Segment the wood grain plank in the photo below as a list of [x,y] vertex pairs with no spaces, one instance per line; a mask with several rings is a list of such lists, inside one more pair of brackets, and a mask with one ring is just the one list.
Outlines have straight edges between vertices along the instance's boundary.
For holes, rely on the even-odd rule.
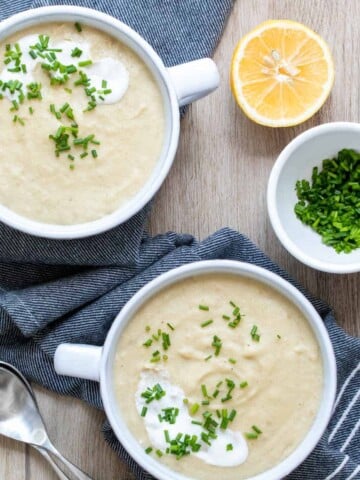
[[[35,390],[41,411],[48,430],[49,436],[57,449],[67,458],[82,469],[94,479],[114,480],[123,479],[131,480],[134,478],[125,465],[120,462],[118,457],[115,453],[106,443],[101,432],[101,428],[105,418],[104,413],[88,406],[76,399],[62,397],[37,386]],[[28,454],[29,460],[29,476],[25,480],[56,480],[57,478],[48,464],[38,453],[31,449]]]
[[[222,226],[229,226],[247,235],[271,257],[314,294],[319,296],[333,305],[338,322],[350,333],[360,335],[360,324],[358,314],[360,307],[359,285],[360,274],[346,275],[334,275],[317,272],[301,264],[287,253],[277,240],[267,218],[265,196],[268,177],[276,157],[289,141],[304,130],[324,122],[341,120],[356,121],[360,119],[359,71],[360,45],[359,38],[360,4],[358,0],[335,0],[238,0],[215,55],[222,81],[217,92],[193,105],[183,121],[178,153],[171,172],[156,198],[151,215],[150,231],[155,234],[169,230],[191,233],[202,239]],[[233,101],[228,85],[228,72],[232,51],[239,38],[259,23],[270,18],[288,18],[302,22],[319,32],[328,42],[333,53],[336,66],[336,79],[332,94],[320,112],[302,126],[286,129],[271,129],[259,126],[246,119]],[[129,480],[134,478],[103,440],[100,431],[103,414],[75,400],[60,397],[37,387],[40,404],[52,439],[60,450],[97,480]],[[42,458],[31,450],[28,455],[29,474],[26,478],[24,448],[13,442],[0,439],[0,478],[6,480],[56,480],[51,471]]]
[[0,478],[6,480],[27,480],[26,475],[26,452],[25,454],[26,447],[16,441],[0,437]]

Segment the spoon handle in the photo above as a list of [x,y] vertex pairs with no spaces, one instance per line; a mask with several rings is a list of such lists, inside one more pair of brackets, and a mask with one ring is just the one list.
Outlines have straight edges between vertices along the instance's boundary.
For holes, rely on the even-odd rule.
[[59,478],[61,480],[69,480],[69,477],[68,477],[64,474],[53,460],[49,454],[44,450],[39,447],[34,446],[34,447],[49,463],[52,467],[55,472]]
[[86,474],[72,463],[60,454],[53,445],[49,442],[43,445],[43,447],[50,453],[54,455],[62,464],[66,466],[76,479],[77,480],[94,480]]

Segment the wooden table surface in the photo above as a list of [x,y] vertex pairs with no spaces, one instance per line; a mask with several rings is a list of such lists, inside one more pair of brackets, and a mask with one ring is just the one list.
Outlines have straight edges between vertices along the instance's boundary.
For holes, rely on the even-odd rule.
[[[171,172],[156,199],[151,216],[150,229],[153,234],[171,230],[190,233],[202,239],[222,226],[229,226],[246,234],[274,260],[287,270],[313,293],[330,302],[334,307],[338,322],[351,334],[359,335],[360,325],[358,313],[360,309],[359,283],[360,274],[335,275],[318,272],[301,264],[287,253],[275,237],[266,214],[265,194],[268,177],[275,159],[284,146],[293,138],[306,129],[325,122],[342,120],[359,121],[360,91],[360,0],[237,0],[234,8],[214,57],[221,73],[221,85],[217,92],[193,105],[182,122],[182,133],[177,157]],[[287,18],[302,22],[315,30],[327,40],[333,53],[336,66],[336,80],[331,96],[317,115],[300,127],[285,129],[272,129],[258,126],[245,118],[234,102],[228,87],[228,71],[232,51],[238,39],[257,24],[270,18]],[[105,415],[71,398],[63,398],[36,387],[39,403],[51,437],[56,445],[67,457],[87,471],[94,480],[129,480],[135,478],[105,443],[100,430]],[[0,480],[57,480],[44,460],[34,451],[12,441],[0,439]]]

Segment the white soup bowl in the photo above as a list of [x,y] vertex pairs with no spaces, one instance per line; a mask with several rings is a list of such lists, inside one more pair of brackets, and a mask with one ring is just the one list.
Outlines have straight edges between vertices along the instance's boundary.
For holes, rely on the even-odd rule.
[[114,360],[119,339],[128,323],[147,300],[161,290],[176,282],[191,277],[213,273],[226,273],[249,279],[254,279],[280,293],[294,304],[302,312],[317,340],[323,367],[323,386],[318,411],[313,423],[305,437],[294,451],[278,465],[246,480],[280,480],[296,468],[310,453],[314,448],[325,430],[331,415],[336,392],[336,364],[332,346],[322,320],[312,305],[299,290],[277,275],[257,266],[235,261],[221,260],[213,260],[192,263],[172,270],[157,277],[138,291],[126,304],[115,319],[102,348],[88,345],[63,344],[58,347],[55,354],[55,369],[58,374],[88,379],[100,382],[100,387],[104,408],[116,436],[135,461],[159,480],[190,480],[190,479],[170,469],[145,453],[144,449],[130,431],[126,422],[126,412],[122,412],[116,399],[113,377]]

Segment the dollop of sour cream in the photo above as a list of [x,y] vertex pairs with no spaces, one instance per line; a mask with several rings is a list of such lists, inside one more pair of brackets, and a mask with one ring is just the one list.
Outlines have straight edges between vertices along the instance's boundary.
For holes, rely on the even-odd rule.
[[[96,99],[98,104],[114,104],[121,100],[128,88],[129,84],[129,75],[128,71],[122,62],[117,59],[106,57],[99,60],[95,61],[90,65],[83,67],[78,66],[78,63],[83,61],[92,60],[90,45],[86,41],[76,42],[68,40],[64,40],[58,43],[52,42],[50,37],[49,48],[58,49],[62,51],[56,52],[56,57],[61,64],[66,65],[74,65],[86,74],[90,81],[89,88],[95,87],[97,91],[105,90],[101,83],[106,80],[106,88],[112,92],[105,95],[97,94]],[[11,80],[18,80],[25,86],[35,81],[34,76],[34,70],[38,63],[46,62],[47,61],[40,57],[33,59],[29,53],[30,47],[38,43],[38,35],[34,34],[23,37],[17,42],[22,53],[21,61],[26,67],[25,71],[17,72],[9,72],[6,65],[0,75],[0,80],[4,82]],[[2,93],[11,101],[16,98],[16,94],[11,94],[7,89]],[[76,47],[83,51],[80,57],[72,57],[71,54]]]
[[[140,416],[145,406],[147,408],[146,415],[142,416],[149,439],[153,447],[164,452],[169,445],[166,441],[164,431],[167,430],[171,439],[175,438],[180,433],[192,435],[196,435],[201,446],[199,452],[192,452],[190,453],[208,464],[223,467],[233,467],[244,463],[248,456],[248,448],[247,443],[241,432],[234,431],[228,428],[224,430],[217,428],[216,431],[217,438],[212,440],[210,446],[201,440],[201,434],[204,430],[201,426],[192,423],[195,418],[190,415],[186,406],[183,401],[185,397],[184,391],[178,386],[171,383],[168,374],[165,370],[147,370],[142,372],[135,397],[137,411]],[[158,400],[155,399],[149,403],[141,395],[148,387],[152,388],[155,384],[160,384],[163,390],[166,392],[164,396]],[[163,414],[162,409],[171,408],[177,408],[179,411],[174,424],[159,420],[159,415]],[[230,450],[226,449],[230,443],[234,449]]]

